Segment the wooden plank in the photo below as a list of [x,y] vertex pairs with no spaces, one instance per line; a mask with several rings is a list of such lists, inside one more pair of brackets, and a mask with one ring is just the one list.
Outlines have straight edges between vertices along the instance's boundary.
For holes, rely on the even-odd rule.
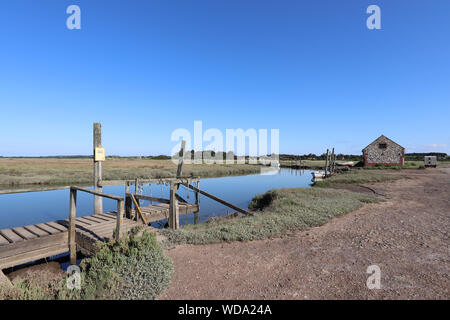
[[[122,200],[123,198],[114,195],[108,194],[98,191],[91,190],[89,189],[76,186],[72,186],[71,189],[81,191],[92,194],[96,196],[99,196],[115,200]],[[101,213],[100,211],[99,213]]]
[[[200,177],[182,177],[178,178],[161,178],[143,179],[139,179],[140,184],[169,184],[173,182],[176,183],[185,183],[189,181],[192,182],[196,182],[200,181]],[[134,184],[136,180],[102,180],[102,181],[98,183],[102,186],[119,185]]]
[[98,216],[101,217],[107,221],[112,220],[116,220],[116,216],[114,215],[100,214],[96,214],[98,215],[94,215],[94,217]]
[[55,222],[46,222],[45,224],[49,225],[49,226],[54,228],[58,230],[63,232],[68,230],[68,227],[65,226],[59,223]]
[[10,242],[5,238],[1,235],[0,236],[0,246],[9,244]]
[[246,210],[240,208],[230,203],[215,196],[211,194],[201,190],[189,184],[183,183],[183,185],[208,197],[218,202],[235,210],[241,213],[248,215],[253,215],[252,213]]
[[[92,221],[87,221],[83,219],[80,217],[79,217],[75,219],[75,223],[80,225],[81,226],[90,226],[94,224]],[[69,220],[66,221],[69,223]]]
[[51,234],[56,234],[62,232],[59,230],[57,230],[43,223],[35,225],[36,227],[45,231]]
[[24,226],[24,230],[25,229],[30,232],[35,234],[40,237],[44,237],[49,235],[50,233],[47,232],[40,229],[33,225],[27,225],[29,226]]
[[15,233],[10,229],[2,229],[1,231],[0,229],[0,234],[4,237],[10,242],[12,243],[15,242],[19,242],[25,240],[17,234]]
[[177,200],[181,203],[179,204],[183,204],[184,202],[184,204],[188,203],[186,200],[177,194],[176,195]]
[[16,255],[56,245],[65,244],[68,248],[68,232],[61,232],[54,235],[49,235],[44,237],[40,237],[30,240],[17,242],[9,244],[10,245],[0,246],[0,260],[7,257]]
[[105,212],[107,213],[103,213],[103,215],[108,215],[114,217],[115,220],[116,216],[116,213],[114,212]]
[[94,225],[99,223],[97,222],[95,222],[91,220],[87,219],[84,217],[77,217],[76,220],[77,222],[81,222],[88,225]]
[[[84,216],[83,218],[87,219],[88,220],[92,221],[96,223],[102,223],[109,220],[106,220],[108,219],[97,217],[95,217],[91,215],[89,216]],[[97,215],[98,217],[98,214]]]
[[18,254],[1,259],[0,260],[0,269],[4,269],[26,263],[53,256],[67,252],[68,250],[67,244],[59,244],[56,245],[31,251],[29,251]]
[[78,229],[77,227],[77,232],[78,230],[83,231],[89,231],[95,232],[98,230],[107,228],[114,229],[116,226],[116,221],[112,221],[110,222],[106,222],[102,224],[98,224],[93,226],[85,227],[81,229]]
[[131,194],[131,198],[134,203],[135,207],[139,213],[142,220],[146,225],[147,223],[145,217],[142,212],[139,205],[138,204],[136,200],[136,199],[133,194]]
[[18,234],[25,239],[28,240],[37,238],[38,236],[30,232],[22,227],[16,227],[18,228],[13,228],[13,231]]
[[[145,195],[133,194],[134,195],[136,199],[147,200],[147,201],[151,201],[168,204],[170,203],[170,200],[168,199],[156,197],[150,196]],[[130,193],[129,195],[131,195]]]

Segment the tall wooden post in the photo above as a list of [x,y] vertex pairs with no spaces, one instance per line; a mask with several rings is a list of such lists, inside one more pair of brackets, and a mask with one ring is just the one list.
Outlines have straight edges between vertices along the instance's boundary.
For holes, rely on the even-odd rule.
[[333,146],[330,158],[330,174],[333,174],[334,172],[334,148]]
[[[197,190],[195,193],[195,204],[198,205],[199,205],[199,193]],[[196,186],[198,190],[199,188],[200,181],[197,181]]]
[[68,234],[69,240],[70,263],[72,265],[76,265],[76,232],[75,228],[76,212],[76,206],[77,190],[73,189],[70,189],[69,222],[69,236]]
[[328,173],[327,174],[328,170],[328,161],[329,153],[329,149],[327,149],[326,155],[325,170],[325,177],[327,177]]
[[130,189],[129,183],[127,180],[126,184],[125,197],[125,215],[128,219],[132,219],[132,199],[127,194],[129,193]]
[[179,154],[179,159],[177,171],[177,178],[181,177],[182,175],[182,168],[184,160],[184,156],[185,148],[186,141],[184,140],[183,139],[181,146],[181,148]]
[[179,228],[179,218],[178,205],[176,195],[178,187],[178,183],[171,183],[170,186],[170,194],[169,215],[169,219],[168,224],[169,222],[169,228],[175,230]]
[[[95,156],[95,148],[101,147],[102,140],[101,133],[101,123],[94,123],[93,128],[93,136],[94,158],[94,190],[98,192],[102,192],[102,188],[99,184],[102,179],[102,161],[96,161]],[[102,197],[94,195],[94,214],[99,214],[103,213],[103,201]]]
[[120,238],[121,230],[121,226],[123,223],[123,215],[124,211],[123,200],[119,200],[117,203],[117,207],[116,226],[116,230],[115,239],[117,242]]

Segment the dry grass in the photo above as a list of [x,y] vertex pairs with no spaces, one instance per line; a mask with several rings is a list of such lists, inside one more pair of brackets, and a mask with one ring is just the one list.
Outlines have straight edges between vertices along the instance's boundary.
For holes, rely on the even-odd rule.
[[[80,184],[88,184],[92,183],[93,177],[93,168],[91,159],[67,159],[45,158],[0,158],[0,186],[8,187],[23,185],[57,185]],[[113,159],[109,159],[103,163],[103,180],[115,180],[143,178],[175,177],[177,165],[169,160]],[[239,164],[219,165],[215,164],[209,165],[205,164],[199,165],[183,165],[183,175],[191,175],[203,177],[212,177],[258,173],[260,169],[260,166]]]

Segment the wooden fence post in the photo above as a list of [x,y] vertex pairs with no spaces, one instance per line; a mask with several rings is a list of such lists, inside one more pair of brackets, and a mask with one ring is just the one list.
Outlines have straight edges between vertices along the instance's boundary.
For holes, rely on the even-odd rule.
[[326,153],[326,157],[325,161],[326,159],[325,166],[325,177],[327,177],[328,173],[327,175],[328,169],[328,160],[329,154],[329,150],[328,148]]
[[[99,185],[102,179],[102,161],[95,161],[95,148],[101,147],[101,123],[94,123],[93,132],[94,162],[94,190],[98,192],[102,192],[102,187]],[[102,197],[94,195],[94,214],[101,214],[103,211],[103,201]]]
[[117,205],[116,227],[115,241],[116,240],[117,242],[120,238],[121,230],[121,226],[123,222],[123,212],[124,214],[123,205],[123,200],[118,200]]
[[182,175],[182,168],[184,160],[184,155],[186,142],[187,141],[183,140],[181,146],[181,148],[179,154],[179,159],[177,171],[177,178],[181,177]]
[[69,220],[69,244],[70,260],[70,264],[72,265],[76,265],[76,228],[75,222],[76,220],[76,206],[77,194],[77,190],[73,189],[70,189],[70,193]]
[[170,186],[170,194],[169,215],[169,227],[174,230],[178,229],[179,227],[179,218],[178,205],[176,195],[178,187],[178,183],[171,183]]
[[[199,205],[199,192],[197,191],[195,191],[195,204],[198,205]],[[199,189],[199,187],[200,181],[197,181],[196,186],[197,189]]]
[[128,194],[130,190],[129,186],[129,182],[127,180],[126,184],[125,197],[125,215],[128,219],[132,219],[132,199],[126,194]]
[[334,148],[333,146],[330,158],[330,174],[333,174],[334,172]]

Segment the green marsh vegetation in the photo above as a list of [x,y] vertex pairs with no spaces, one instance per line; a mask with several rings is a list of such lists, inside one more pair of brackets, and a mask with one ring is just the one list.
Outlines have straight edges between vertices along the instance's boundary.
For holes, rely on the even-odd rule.
[[253,216],[221,217],[210,218],[207,222],[194,225],[187,225],[178,230],[161,230],[162,234],[166,237],[165,245],[170,245],[186,243],[191,244],[202,244],[237,241],[249,241],[285,235],[285,232],[303,230],[322,225],[334,217],[359,209],[365,203],[371,203],[381,201],[375,197],[343,190],[320,188],[294,188],[292,189],[279,189],[271,190],[264,194],[256,196],[252,201],[249,208],[254,210]]

